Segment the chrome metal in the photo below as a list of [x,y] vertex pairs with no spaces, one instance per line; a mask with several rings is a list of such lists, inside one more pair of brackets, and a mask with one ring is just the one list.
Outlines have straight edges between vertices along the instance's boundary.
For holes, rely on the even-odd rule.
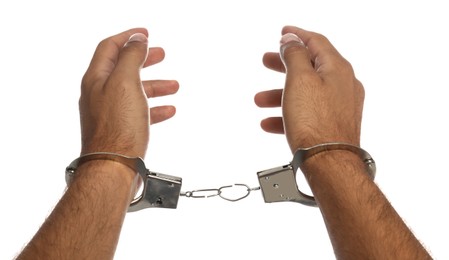
[[176,208],[182,183],[182,178],[149,171],[146,167],[144,162],[141,158],[135,157],[130,157],[113,153],[100,152],[94,153],[86,154],[74,160],[66,169],[66,182],[68,186],[75,175],[77,167],[85,162],[93,160],[109,160],[118,162],[127,166],[135,171],[141,177],[143,185],[142,193],[132,201],[128,209],[128,212],[132,212],[147,208]]
[[171,208],[176,209],[180,193],[182,183],[182,179],[178,177],[163,174],[149,171],[147,171],[144,184],[143,190],[140,196],[133,200],[128,208],[128,212],[133,212],[147,208]]
[[277,202],[282,202],[286,201],[297,202],[305,205],[312,206],[316,206],[314,199],[310,196],[303,193],[299,190],[297,185],[295,173],[291,165],[290,164],[258,172],[258,176],[259,182],[262,192],[263,197],[266,203]]
[[[183,192],[180,193],[180,196],[183,196],[189,198],[208,198],[218,196],[223,199],[228,201],[235,202],[245,198],[248,197],[251,191],[259,190],[260,188],[261,187],[250,188],[248,185],[244,184],[232,184],[234,185],[229,185],[223,186],[219,188],[207,189],[201,189]],[[223,191],[231,189],[237,187],[245,187],[245,194],[235,197],[237,198],[232,198],[229,196],[223,195]],[[200,193],[204,193],[207,192],[212,192],[214,193],[204,195]]]
[[[189,197],[194,198],[208,198],[212,197],[219,196],[221,191],[218,189],[200,189],[198,190],[189,191],[185,192],[181,192],[180,195],[181,196]],[[212,192],[214,193],[209,194],[207,193]],[[204,194],[201,194],[202,193]]]
[[313,196],[310,196],[303,193],[297,188],[296,175],[298,169],[305,160],[319,153],[334,150],[345,150],[350,151],[358,155],[365,164],[366,168],[366,173],[374,180],[376,172],[376,165],[374,160],[369,153],[359,147],[350,144],[342,143],[326,143],[307,148],[300,148],[295,153],[292,161],[290,164],[258,172],[257,174],[264,199],[266,203],[274,202],[289,201],[296,202],[310,206],[317,206],[316,202]]

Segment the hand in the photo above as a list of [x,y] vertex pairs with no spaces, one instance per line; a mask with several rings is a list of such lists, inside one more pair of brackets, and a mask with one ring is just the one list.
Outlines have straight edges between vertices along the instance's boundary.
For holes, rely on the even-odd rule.
[[149,125],[163,121],[172,117],[175,113],[175,106],[161,106],[148,109],[147,98],[162,96],[176,93],[179,87],[176,81],[159,80],[141,81],[140,76],[140,69],[158,63],[163,60],[165,54],[162,48],[148,48],[147,31],[141,28],[135,28],[105,39],[98,45],[89,67],[82,80],[81,95],[79,103],[80,109],[82,140],[82,154],[93,152],[112,152],[130,156],[140,157],[144,158],[149,140]]
[[255,103],[261,107],[278,107],[282,105],[282,117],[265,118],[260,125],[265,131],[273,133],[285,133],[292,153],[298,149],[328,142],[345,142],[359,146],[364,94],[363,85],[355,78],[352,67],[349,62],[345,60],[324,36],[288,25],[282,29],[281,49],[280,53],[266,53],[263,58],[263,62],[266,67],[279,72],[286,72],[286,79],[285,88],[261,92],[255,96]]

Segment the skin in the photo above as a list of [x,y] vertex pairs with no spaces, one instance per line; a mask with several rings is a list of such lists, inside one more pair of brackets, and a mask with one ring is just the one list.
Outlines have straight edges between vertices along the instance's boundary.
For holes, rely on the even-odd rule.
[[[265,53],[263,60],[265,66],[273,70],[286,73],[285,88],[256,93],[255,102],[259,107],[273,107],[282,106],[282,117],[268,118],[261,122],[261,128],[271,133],[284,133],[292,152],[299,148],[329,142],[343,142],[359,145],[362,112],[364,95],[363,86],[355,77],[350,64],[344,59],[324,36],[287,25],[281,34],[291,33],[296,36],[283,37],[280,53]],[[150,135],[149,125],[166,120],[175,114],[175,109],[172,105],[148,109],[147,99],[172,94],[178,90],[178,83],[174,81],[142,81],[139,75],[140,69],[163,61],[164,53],[161,48],[148,48],[147,31],[141,28],[136,28],[105,39],[98,46],[91,63],[83,78],[80,101],[80,110],[82,141],[81,155],[92,152],[111,152],[144,158]],[[327,151],[310,158],[301,166],[321,211],[337,258],[342,259],[432,259],[401,219],[375,184],[365,173],[364,165],[356,155],[346,151]],[[137,176],[132,170],[116,162],[98,160],[84,163],[77,169],[76,176],[51,214],[17,259],[112,259],[114,255],[127,208],[138,187]],[[129,41],[130,37],[136,34],[139,41]]]
[[[164,106],[148,109],[147,99],[176,93],[179,84],[175,81],[158,80],[154,81],[141,81],[139,74],[140,70],[163,60],[165,52],[160,48],[148,48],[147,31],[141,28],[135,28],[106,39],[99,44],[89,67],[82,80],[81,96],[79,101],[82,137],[82,154],[101,151],[106,151],[144,158],[149,140],[149,124],[166,120],[175,114],[175,108],[171,106]],[[110,161],[91,161],[80,166],[73,181],[51,214],[17,259],[112,259],[114,254],[125,215],[137,188],[137,174],[122,164]],[[144,42],[135,41],[127,43],[128,39],[137,32]]]
[[[363,86],[356,78],[349,62],[345,60],[324,36],[295,27],[288,26],[283,28],[282,35],[291,34],[282,38],[280,53],[265,53],[263,60],[265,66],[276,71],[286,73],[285,88],[261,92],[255,96],[255,103],[261,107],[282,107],[282,117],[267,118],[261,122],[261,127],[266,131],[272,133],[284,133],[292,152],[300,148],[330,142],[342,142],[359,146],[364,95]],[[353,153],[346,151],[326,151],[306,160],[301,167],[321,211],[337,259],[432,259],[428,253],[406,225],[376,185],[368,176],[362,161]]]

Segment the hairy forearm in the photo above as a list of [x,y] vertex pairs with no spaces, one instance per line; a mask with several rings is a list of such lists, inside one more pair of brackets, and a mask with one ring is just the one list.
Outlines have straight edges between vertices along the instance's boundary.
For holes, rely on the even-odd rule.
[[127,208],[132,197],[135,180],[135,173],[124,165],[110,161],[93,161],[81,166],[77,172],[77,176],[67,190],[49,217],[17,259],[112,259],[114,254]]
[[427,252],[405,224],[377,186],[365,172],[364,164],[356,155],[346,151],[331,151],[320,154],[308,159],[304,165],[303,170],[324,218],[337,259],[432,259]]

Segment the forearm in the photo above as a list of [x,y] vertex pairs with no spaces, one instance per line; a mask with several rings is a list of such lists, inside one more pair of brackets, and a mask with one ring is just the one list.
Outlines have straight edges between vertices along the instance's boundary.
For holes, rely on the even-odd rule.
[[319,154],[307,160],[302,168],[322,213],[337,259],[431,259],[427,252],[405,224],[377,186],[365,172],[364,163],[354,154],[347,151],[332,151]]
[[133,193],[136,174],[130,169],[118,163],[110,161],[93,161],[83,164],[77,171],[77,176],[71,184],[62,198],[36,235],[22,252],[18,259],[112,259],[115,251],[124,218]]

